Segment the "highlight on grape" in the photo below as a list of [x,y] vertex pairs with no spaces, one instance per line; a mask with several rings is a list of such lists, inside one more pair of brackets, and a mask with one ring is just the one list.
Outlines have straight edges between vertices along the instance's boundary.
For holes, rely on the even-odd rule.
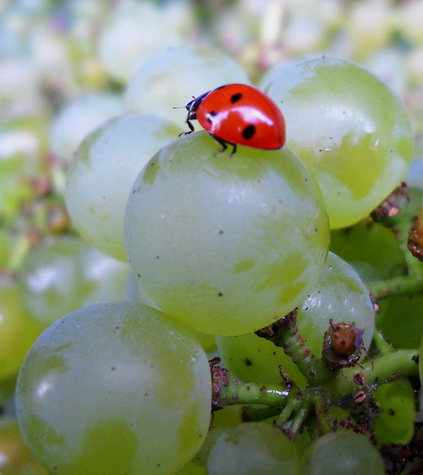
[[[374,473],[396,475],[422,472],[423,350],[423,71],[422,0],[241,2],[196,2],[192,0],[58,1],[5,1],[0,7],[0,442],[0,472],[6,474],[169,475],[277,473],[297,475]],[[278,150],[265,150],[259,126],[266,118],[246,87],[239,94],[208,96],[205,131],[185,104],[226,84],[245,84],[261,90],[281,110],[286,128],[286,144]],[[234,143],[225,143],[214,123],[233,128]]]

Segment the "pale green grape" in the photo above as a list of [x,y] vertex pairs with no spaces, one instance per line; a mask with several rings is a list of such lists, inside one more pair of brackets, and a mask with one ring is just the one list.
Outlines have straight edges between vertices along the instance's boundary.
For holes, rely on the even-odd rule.
[[239,146],[236,156],[230,157],[228,153],[218,153],[219,147],[206,132],[198,132],[175,141],[157,153],[138,176],[128,200],[125,219],[125,243],[130,264],[147,296],[168,315],[203,333],[226,335],[239,335],[262,328],[292,310],[316,284],[326,255],[329,240],[327,219],[318,188],[299,159],[287,148],[276,151],[265,151]]
[[0,418],[0,473],[3,475],[47,475],[47,472],[33,456],[25,444],[20,433],[16,419],[12,417],[3,417]]
[[324,333],[329,327],[329,320],[332,319],[334,323],[343,322],[349,324],[355,323],[356,327],[364,331],[363,340],[365,348],[369,347],[373,334],[375,319],[375,312],[366,287],[355,270],[346,262],[334,254],[330,252],[322,271],[318,284],[298,308],[297,317],[297,326],[302,337],[306,339],[306,347],[318,357],[321,357],[323,338]]
[[123,107],[121,99],[117,96],[109,93],[91,93],[68,102],[63,106],[52,120],[49,140],[52,152],[61,160],[65,163],[71,162],[79,146],[85,137],[99,126],[109,119],[121,115]]
[[[156,52],[139,65],[128,85],[124,100],[126,109],[131,112],[153,113],[162,116],[183,127],[187,114],[185,106],[194,96],[198,96],[225,83],[250,83],[247,75],[237,63],[229,56],[217,50],[185,46],[187,47],[168,48]],[[178,110],[173,107],[180,107]]]
[[328,211],[331,228],[339,228],[351,225],[366,217],[405,177],[413,154],[413,138],[410,120],[405,108],[395,93],[384,83],[364,68],[350,61],[332,58],[320,57],[284,63],[271,70],[262,80],[261,87],[280,107],[285,117],[287,126],[287,143],[304,161],[315,176],[322,190]]
[[48,328],[35,343],[26,358],[19,375],[16,394],[16,407],[18,420],[24,439],[34,454],[50,472],[61,474],[130,474],[175,473],[185,465],[199,449],[207,433],[210,415],[211,393],[210,371],[205,353],[199,344],[157,310],[144,306],[136,306],[126,303],[110,303],[87,306],[67,315]]
[[126,201],[133,182],[145,163],[163,146],[178,137],[180,130],[165,119],[151,115],[139,114],[128,114],[108,121],[87,137],[80,146],[68,174],[65,195],[66,205],[73,223],[84,238],[91,244],[108,254],[122,260],[126,260],[123,238],[123,218]]
[[[303,302],[299,305],[297,315],[297,326],[302,337],[306,339],[306,346],[316,357],[321,358],[324,332],[329,328],[329,319],[333,319],[334,323],[350,323],[355,322],[357,328],[365,330],[363,337],[365,347],[369,346],[373,334],[375,313],[366,288],[357,273],[350,265],[334,254],[330,252],[320,274],[319,282]],[[279,365],[288,376],[301,386],[306,384],[305,378],[299,371],[289,356],[285,354],[282,348],[277,347],[271,342],[252,334],[232,337],[217,337],[218,348],[226,367],[232,372],[234,376],[245,381],[253,381],[259,383],[283,383],[279,370]]]
[[391,229],[385,227],[379,223],[362,221],[351,227],[335,230],[331,234],[330,250],[353,266],[359,274],[362,279],[366,281],[387,279],[403,273],[406,265],[404,255],[394,234]]
[[408,349],[418,348],[423,335],[423,320],[422,316],[423,302],[423,294],[416,294],[408,296],[393,296],[388,299],[381,300],[379,303],[379,309],[377,321],[378,327],[386,339],[390,343],[399,348],[410,348]]
[[98,45],[98,59],[111,76],[126,82],[131,76],[139,61],[143,59],[147,53],[155,52],[161,48],[183,44],[189,36],[189,32],[194,24],[193,13],[190,3],[184,0],[174,0],[170,2],[161,2],[160,4],[151,2],[126,2],[118,6],[113,15],[109,24],[102,29]]
[[[423,358],[419,358],[419,367],[420,381],[423,388]],[[421,411],[422,409],[423,411],[423,389],[421,389],[420,400]],[[420,354],[423,354],[423,339],[422,337],[420,348]]]
[[325,435],[313,443],[304,457],[301,474],[308,475],[352,475],[363,474],[384,475],[385,473],[382,460],[377,450],[366,436],[352,432],[342,431]]
[[238,475],[275,474],[294,475],[298,474],[299,463],[297,454],[291,441],[276,427],[262,423],[244,423],[228,430],[219,436],[210,451],[207,462],[208,475]]
[[0,380],[16,375],[29,348],[41,332],[41,328],[34,319],[29,309],[25,306],[22,296],[22,289],[14,282],[8,279],[2,278],[0,280]]
[[259,384],[283,384],[283,380],[280,372],[280,367],[292,379],[300,386],[306,386],[306,380],[289,357],[284,353],[283,349],[274,345],[274,343],[258,336],[253,333],[230,337],[216,337],[217,344],[219,352],[223,360],[223,366],[230,370],[231,376],[238,378],[246,382],[255,382]]
[[120,300],[124,298],[126,282],[129,272],[127,265],[106,255],[86,244],[80,237],[62,235],[55,237],[51,237],[29,253],[19,273],[19,279],[24,291],[24,300],[38,322],[45,328],[65,314],[87,304],[108,301]]
[[[132,302],[149,306],[160,310],[147,296],[139,284],[138,280],[131,271],[128,278],[125,295],[128,302]],[[215,338],[211,335],[206,334],[196,331],[192,329],[186,329],[192,337],[197,339],[202,345],[206,352],[210,352],[212,350],[216,348],[216,343]]]

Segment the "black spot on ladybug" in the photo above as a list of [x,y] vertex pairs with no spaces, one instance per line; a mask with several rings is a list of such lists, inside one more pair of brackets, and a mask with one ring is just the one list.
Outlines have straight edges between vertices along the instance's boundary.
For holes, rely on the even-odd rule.
[[239,101],[242,97],[242,94],[240,93],[236,93],[231,96],[230,101],[231,103],[235,103]]
[[256,129],[254,125],[250,124],[243,129],[242,134],[243,138],[248,139],[252,138],[254,135],[256,131]]
[[213,117],[217,115],[217,112],[213,110],[214,111],[210,111],[208,115]]

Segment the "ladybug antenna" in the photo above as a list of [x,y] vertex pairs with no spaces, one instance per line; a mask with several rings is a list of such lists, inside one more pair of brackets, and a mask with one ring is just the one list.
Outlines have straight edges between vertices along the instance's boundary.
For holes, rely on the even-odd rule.
[[[186,104],[185,106],[173,106],[172,109],[185,109],[187,108]],[[192,96],[192,100],[195,100],[195,96]],[[189,104],[193,102],[191,100],[191,102]]]

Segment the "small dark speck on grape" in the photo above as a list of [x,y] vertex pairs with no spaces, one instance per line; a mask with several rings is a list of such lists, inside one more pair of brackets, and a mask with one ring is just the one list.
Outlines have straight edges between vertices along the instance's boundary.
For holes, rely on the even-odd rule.
[[257,179],[256,181],[257,183],[261,183],[261,179]]
[[316,226],[314,229],[315,232],[318,232],[318,228]]
[[161,257],[158,255],[156,255],[156,259],[159,259]]
[[221,293],[220,291],[218,294],[219,297],[222,297],[223,295],[222,291]]
[[225,232],[223,230],[219,230],[219,234],[221,235]]
[[247,358],[246,357],[245,362],[246,366],[251,366],[252,364],[251,360]]
[[307,177],[305,178],[305,182],[308,182],[309,181]]
[[111,369],[113,371],[117,370],[116,369],[116,367],[112,366]]
[[118,330],[120,329],[120,326],[116,326],[115,329]]
[[319,152],[322,152],[322,149],[319,149]]
[[153,364],[151,364],[150,367],[152,369],[154,369],[155,365]]
[[144,394],[145,397],[148,397],[148,393],[146,391]]
[[141,274],[138,273],[137,276],[139,278],[141,278]]

